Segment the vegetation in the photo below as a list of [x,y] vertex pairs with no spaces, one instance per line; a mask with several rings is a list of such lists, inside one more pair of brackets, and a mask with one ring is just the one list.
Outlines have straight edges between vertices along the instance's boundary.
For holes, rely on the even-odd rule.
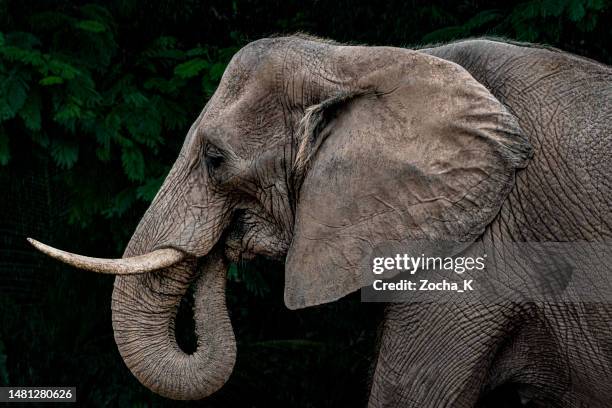
[[[345,42],[409,46],[482,35],[501,36],[520,41],[541,42],[611,64],[610,48],[612,3],[606,0],[456,1],[407,1],[369,2],[354,0],[319,1],[186,0],[153,2],[132,0],[82,1],[53,0],[48,2],[0,0],[0,185],[6,193],[0,209],[0,384],[36,385],[51,384],[78,385],[79,401],[88,405],[165,405],[164,401],[142,388],[124,367],[113,344],[109,308],[111,279],[83,275],[31,254],[22,237],[35,233],[73,250],[103,256],[118,256],[175,158],[189,126],[213,92],[232,55],[248,41],[272,34],[300,31]],[[234,265],[230,271],[229,299],[240,345],[238,367],[225,389],[206,403],[212,406],[333,406],[364,401],[380,308],[360,306],[357,295],[328,306],[296,312],[285,311],[282,301],[282,266],[268,264]]]
[[[507,36],[522,41],[544,42],[582,53],[598,53],[597,57],[606,60],[610,58],[604,42],[609,38],[600,23],[609,14],[609,3],[599,0],[530,1],[511,6],[499,4],[479,6],[468,0],[452,6],[442,4],[422,6],[393,1],[383,6],[315,3],[301,10],[298,5],[279,2],[257,5],[247,1],[213,2],[207,6],[197,1],[184,0],[174,4],[161,2],[161,17],[155,4],[142,5],[136,1],[101,2],[75,5],[70,2],[0,2],[4,15],[0,39],[0,165],[7,166],[11,161],[14,139],[28,137],[28,148],[49,156],[58,168],[67,170],[63,176],[72,197],[67,221],[86,228],[95,217],[124,221],[125,213],[139,201],[149,202],[161,184],[186,130],[215,88],[231,56],[249,40],[271,33],[303,30],[341,40],[402,45],[445,41],[482,34]],[[101,168],[113,171],[112,177],[106,178],[110,195],[102,196],[82,185],[98,175]],[[122,246],[127,236],[117,236],[117,242]]]

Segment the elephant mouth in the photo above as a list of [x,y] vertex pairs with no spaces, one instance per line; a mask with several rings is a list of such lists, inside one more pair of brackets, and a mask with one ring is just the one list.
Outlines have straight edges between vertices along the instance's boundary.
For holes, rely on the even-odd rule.
[[220,240],[224,247],[226,259],[230,262],[250,261],[260,257],[275,261],[282,261],[286,255],[289,245],[289,239],[285,238],[281,232],[281,228],[276,227],[272,222],[261,218],[261,216],[254,212],[249,210],[237,210]]
[[242,261],[249,261],[254,259],[258,256],[256,253],[248,251],[244,251],[238,243],[234,242],[227,242],[226,244],[224,253],[228,261],[235,263]]
[[[289,245],[287,240],[279,236],[278,229],[264,223],[253,222],[253,214],[246,210],[238,210],[217,243],[229,262],[249,261],[261,256],[268,259],[278,261],[283,259],[286,254]],[[165,269],[190,258],[197,260],[203,258],[180,249],[169,247],[158,248],[144,254],[132,257],[112,259],[89,257],[61,250],[47,245],[31,238],[27,238],[30,244],[43,253],[62,262],[78,268],[105,274],[120,275],[135,275]]]
[[[30,244],[43,253],[62,262],[78,268],[105,274],[120,275],[135,275],[163,269],[179,263],[189,258],[199,259],[201,258],[182,250],[170,247],[159,248],[147,253],[133,257],[112,259],[89,257],[61,250],[47,245],[31,238],[27,238]],[[281,260],[286,254],[287,243],[283,244],[283,240],[270,234],[266,234],[262,237],[257,237],[258,233],[270,230],[265,228],[255,228],[255,234],[244,220],[246,212],[240,212],[235,217],[220,239],[219,246],[223,248],[224,255],[229,262],[238,262],[246,260],[252,260],[259,256],[274,260]]]
[[223,245],[225,255],[228,261],[233,262],[238,262],[242,260],[250,260],[254,259],[256,255],[245,243],[247,234],[242,224],[238,222],[232,221],[220,240]]

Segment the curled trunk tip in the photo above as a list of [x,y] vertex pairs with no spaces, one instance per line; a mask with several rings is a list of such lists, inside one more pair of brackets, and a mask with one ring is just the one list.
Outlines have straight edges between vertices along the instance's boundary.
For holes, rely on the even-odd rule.
[[[114,335],[119,351],[128,367],[141,383],[153,391],[165,397],[180,400],[195,400],[207,397],[223,386],[233,371],[236,357],[236,343],[225,300],[225,284],[227,265],[220,254],[208,254],[198,266],[197,261],[191,258],[157,273],[144,275],[120,276],[115,281],[112,306]],[[177,343],[174,323],[179,303],[195,279],[194,310],[195,333],[197,337],[197,349],[191,354],[185,353]]]

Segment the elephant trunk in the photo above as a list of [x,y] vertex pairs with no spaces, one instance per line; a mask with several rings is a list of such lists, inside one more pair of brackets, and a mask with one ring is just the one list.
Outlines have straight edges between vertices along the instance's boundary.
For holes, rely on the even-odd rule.
[[[236,342],[225,302],[225,286],[227,265],[220,251],[216,249],[199,261],[192,257],[157,272],[140,275],[116,276],[112,299],[112,317],[115,340],[121,355],[132,373],[146,386],[158,394],[169,398],[185,400],[201,399],[215,392],[227,381],[233,369],[236,355]],[[190,355],[181,350],[177,343],[174,330],[174,324],[179,303],[195,278],[194,316],[197,339],[197,350]]]

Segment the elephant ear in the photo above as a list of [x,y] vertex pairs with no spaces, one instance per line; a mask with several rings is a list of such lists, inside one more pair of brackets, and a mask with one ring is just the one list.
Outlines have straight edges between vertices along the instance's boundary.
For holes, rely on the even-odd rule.
[[429,241],[451,241],[464,246],[479,237],[496,215],[514,183],[515,169],[525,167],[531,155],[531,148],[516,119],[489,91],[458,65],[416,52],[405,51],[405,57],[360,76],[353,89],[339,94],[307,110],[302,126],[303,131],[296,172],[303,178],[297,203],[293,238],[286,260],[285,303],[291,310],[333,301],[367,285],[360,264],[380,245],[386,242]]

